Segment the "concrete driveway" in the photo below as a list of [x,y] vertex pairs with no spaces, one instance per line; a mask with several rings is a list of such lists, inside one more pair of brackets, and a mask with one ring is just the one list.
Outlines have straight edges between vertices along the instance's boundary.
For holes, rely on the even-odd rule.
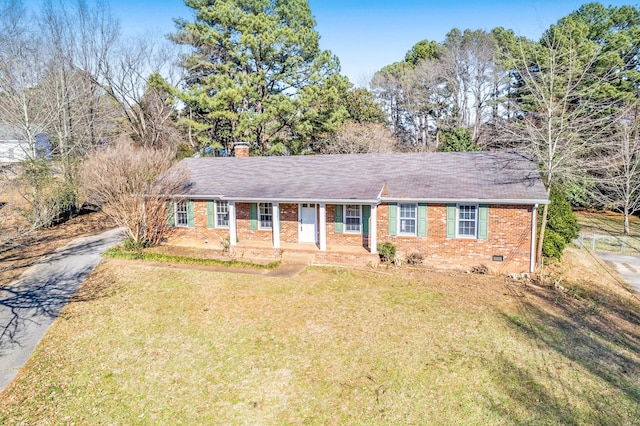
[[92,236],[78,238],[54,252],[30,268],[8,288],[0,291],[0,392],[10,383],[24,364],[62,309],[66,305],[85,279],[100,262],[102,252],[125,239],[122,229],[114,229]]
[[636,292],[640,293],[640,256],[633,256],[618,254],[598,252],[597,255],[607,263],[615,267],[618,272],[621,276]]

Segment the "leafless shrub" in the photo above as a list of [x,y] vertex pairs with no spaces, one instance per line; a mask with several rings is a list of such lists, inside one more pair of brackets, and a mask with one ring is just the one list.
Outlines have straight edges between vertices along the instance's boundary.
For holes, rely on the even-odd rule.
[[182,191],[187,184],[189,176],[185,168],[173,167],[169,173],[175,153],[168,149],[135,148],[131,142],[120,141],[110,146],[96,151],[87,158],[81,170],[82,190],[87,201],[100,207],[105,214],[113,219],[118,226],[125,227],[131,241],[136,245],[158,244],[166,230],[167,224],[166,202],[167,195]]
[[422,264],[424,260],[424,255],[418,252],[412,252],[407,255],[406,260],[407,264],[414,266]]
[[389,130],[384,125],[377,123],[349,123],[342,127],[332,139],[326,143],[322,150],[323,154],[344,154],[367,153],[387,153],[397,151],[397,142]]
[[471,268],[471,273],[475,274],[484,275],[488,274],[489,273],[489,269],[486,265],[482,264],[478,265],[476,265]]

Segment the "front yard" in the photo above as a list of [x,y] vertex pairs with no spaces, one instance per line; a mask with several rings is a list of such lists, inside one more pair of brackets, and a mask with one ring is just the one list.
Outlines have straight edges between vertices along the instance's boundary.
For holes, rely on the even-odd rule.
[[554,287],[496,277],[422,271],[361,271],[327,268],[309,268],[294,278],[272,278],[238,274],[164,268],[109,259],[96,270],[47,335],[15,382],[0,397],[0,424],[312,424],[633,424],[640,418],[640,312],[638,299],[597,271],[574,282],[545,277]]

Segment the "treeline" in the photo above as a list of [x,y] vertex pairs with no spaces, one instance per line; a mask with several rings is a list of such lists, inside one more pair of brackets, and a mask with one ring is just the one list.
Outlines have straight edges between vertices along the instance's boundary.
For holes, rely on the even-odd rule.
[[[588,4],[555,23],[536,41],[524,38],[507,29],[450,31],[443,42],[419,41],[400,62],[388,65],[375,74],[369,89],[355,87],[340,73],[338,58],[319,47],[319,37],[307,0],[275,1],[185,1],[193,14],[190,19],[176,19],[176,31],[167,39],[151,34],[126,39],[105,2],[46,0],[38,9],[29,10],[18,0],[0,0],[0,129],[27,144],[29,155],[16,182],[28,203],[22,212],[32,227],[47,226],[88,202],[104,208],[108,198],[117,199],[118,188],[134,194],[146,193],[160,170],[114,161],[121,157],[142,162],[159,151],[158,164],[171,164],[164,159],[195,155],[228,154],[237,140],[250,143],[252,155],[283,155],[431,150],[459,151],[501,149],[517,149],[529,152],[538,162],[547,188],[559,187],[573,202],[619,209],[629,216],[640,209],[640,148],[638,125],[640,11],[633,6],[605,7],[597,3]],[[100,161],[136,177],[105,194],[95,188]],[[134,226],[133,240],[152,240],[145,226]],[[127,180],[127,175],[115,173],[111,181]],[[143,208],[136,203],[128,209]]]
[[640,10],[634,6],[606,7],[597,2],[584,5],[548,28],[537,41],[518,36],[511,30],[496,28],[491,31],[452,29],[442,43],[426,40],[417,43],[406,55],[404,60],[387,66],[376,73],[371,83],[371,89],[385,111],[391,131],[401,145],[424,150],[467,150],[516,149],[531,153],[538,163],[547,188],[563,191],[572,203],[619,210],[625,214],[625,233],[629,232],[628,217],[640,211],[640,140],[638,134],[638,103],[640,92]]

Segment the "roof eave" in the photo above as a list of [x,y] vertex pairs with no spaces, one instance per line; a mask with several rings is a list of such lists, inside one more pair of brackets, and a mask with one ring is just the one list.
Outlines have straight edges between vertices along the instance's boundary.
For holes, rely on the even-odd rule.
[[268,202],[291,203],[319,203],[342,204],[378,204],[382,202],[388,202],[433,203],[437,204],[456,203],[468,203],[489,204],[512,205],[516,204],[523,205],[534,205],[538,204],[543,205],[550,203],[549,199],[492,199],[470,198],[411,198],[389,197],[379,197],[376,199],[365,198],[361,199],[355,198],[311,198],[297,197],[293,198],[281,197],[231,197],[218,194],[185,194],[172,196],[178,198],[198,200],[215,200],[239,202],[256,202],[261,203]]
[[312,198],[297,197],[293,198],[283,197],[231,197],[222,195],[190,194],[179,194],[181,195],[176,195],[172,198],[179,198],[195,200],[214,200],[240,202],[248,202],[252,203],[256,202],[261,203],[265,202],[270,203],[276,202],[283,203],[317,203],[340,204],[379,204],[379,199],[361,198]]
[[516,204],[525,205],[548,204],[550,203],[549,199],[492,199],[470,198],[410,198],[388,197],[381,197],[380,202],[409,202],[416,203],[420,202],[427,203],[443,204],[450,203],[467,203],[490,204],[497,204],[512,205]]

